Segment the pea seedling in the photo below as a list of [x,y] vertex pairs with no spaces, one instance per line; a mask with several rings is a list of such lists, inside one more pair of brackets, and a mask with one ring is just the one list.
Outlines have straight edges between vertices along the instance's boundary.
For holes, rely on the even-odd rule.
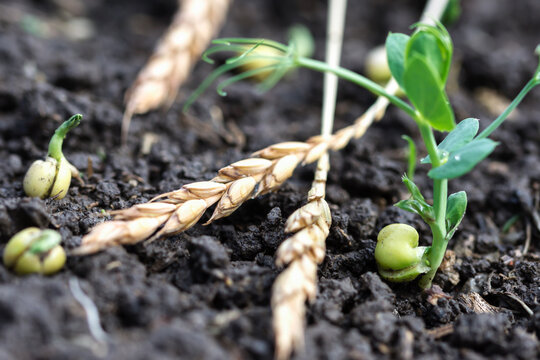
[[51,275],[59,271],[64,266],[66,259],[66,255],[64,250],[60,244],[61,240],[61,235],[56,231],[48,229],[42,230],[35,227],[31,227],[23,230],[14,235],[9,241],[4,250],[3,257],[3,261],[6,267],[10,268],[19,275],[25,275],[35,273],[46,275]]
[[[381,275],[390,281],[409,281],[422,274],[419,284],[421,288],[429,288],[446,251],[447,245],[461,222],[467,206],[467,196],[463,190],[448,196],[448,181],[470,171],[493,151],[498,144],[487,137],[498,128],[511,112],[534,87],[540,84],[540,63],[531,79],[503,113],[478,135],[479,123],[477,119],[468,118],[456,125],[452,108],[445,90],[453,53],[453,45],[447,30],[440,24],[435,25],[416,24],[412,36],[396,33],[389,34],[385,44],[389,68],[392,75],[404,92],[410,104],[389,93],[382,87],[361,75],[341,67],[337,67],[299,55],[294,44],[286,45],[270,40],[239,38],[218,39],[202,58],[211,63],[210,55],[222,51],[244,52],[229,59],[209,76],[187,101],[185,109],[221,74],[262,58],[271,61],[270,65],[250,70],[223,81],[217,87],[218,94],[226,95],[224,88],[233,83],[269,70],[273,72],[260,84],[263,90],[271,88],[291,68],[302,67],[321,72],[329,72],[365,88],[378,96],[383,96],[410,116],[417,124],[428,155],[420,163],[432,165],[428,175],[433,180],[433,203],[428,203],[417,186],[407,176],[403,176],[403,181],[410,194],[410,199],[399,201],[395,206],[421,216],[431,229],[433,239],[431,247],[416,249],[415,230],[409,227],[392,225],[392,232],[384,228],[379,236],[377,258]],[[246,44],[252,48],[265,47],[273,49],[272,55],[266,55],[262,52],[250,57],[250,50],[245,50]],[[434,131],[449,132],[445,139],[438,145],[435,140]],[[408,261],[395,261],[386,257],[396,257],[396,254],[412,254],[415,256],[401,255]],[[535,52],[540,56],[540,45]]]
[[23,187],[26,195],[33,197],[46,198],[51,197],[55,199],[61,199],[65,197],[69,188],[72,176],[82,181],[79,176],[78,171],[65,157],[62,152],[62,147],[63,141],[66,135],[70,130],[79,125],[83,115],[77,114],[71,117],[59,126],[56,130],[49,143],[48,152],[45,161],[41,160],[37,160],[31,165],[26,174],[23,181]]

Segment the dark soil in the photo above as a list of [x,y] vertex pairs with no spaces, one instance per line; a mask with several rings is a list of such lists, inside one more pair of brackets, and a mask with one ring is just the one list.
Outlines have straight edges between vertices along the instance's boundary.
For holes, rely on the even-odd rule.
[[[251,152],[280,141],[303,140],[318,133],[322,87],[322,76],[303,69],[291,75],[266,94],[259,94],[251,83],[235,84],[225,99],[210,91],[197,101],[188,117],[181,114],[181,104],[213,67],[200,63],[169,112],[155,112],[134,118],[127,149],[121,150],[119,141],[123,94],[151,52],[156,40],[172,18],[176,1],[1,0],[0,11],[0,247],[16,232],[30,225],[60,230],[67,250],[76,246],[93,225],[103,221],[103,210],[123,208],[194,181],[211,179],[220,167],[248,156]],[[539,356],[540,306],[538,203],[540,187],[540,89],[536,89],[493,137],[501,143],[494,153],[470,174],[450,183],[451,191],[466,190],[470,201],[467,215],[450,246],[456,256],[436,278],[433,291],[422,294],[414,283],[403,285],[386,284],[377,275],[373,255],[377,231],[388,223],[407,222],[419,228],[424,243],[430,243],[429,231],[419,219],[391,206],[406,194],[399,177],[406,169],[404,133],[419,138],[415,125],[394,107],[360,139],[333,155],[328,191],[333,217],[326,258],[319,271],[319,296],[307,311],[306,352],[297,359],[533,359]],[[0,359],[272,359],[273,351],[270,303],[271,286],[279,271],[273,264],[273,254],[284,237],[282,230],[286,217],[304,203],[314,168],[301,168],[278,192],[250,201],[230,217],[151,244],[113,248],[93,256],[69,259],[65,269],[53,277],[17,277],[0,265]],[[485,88],[493,91],[504,101],[514,97],[537,65],[533,51],[540,39],[540,1],[464,0],[462,17],[448,28],[455,42],[455,64],[449,90],[457,118],[478,117],[483,128],[497,115],[494,109],[501,100],[487,101]],[[317,58],[323,58],[326,1],[271,1],[235,0],[221,35],[268,37],[285,42],[287,27],[299,22],[309,26],[317,40]],[[404,31],[421,16],[422,1],[350,1],[342,65],[361,72],[367,50],[383,42],[388,31]],[[79,111],[85,118],[67,138],[63,153],[85,174],[86,186],[74,182],[67,197],[60,201],[25,198],[21,181],[29,164],[44,155],[49,137],[62,120]],[[374,97],[350,84],[340,84],[336,129],[350,124],[372,102]],[[69,279],[77,278],[83,290],[95,303],[108,339],[106,347],[90,334],[85,312],[70,290]],[[416,182],[429,195],[426,168],[420,167]],[[151,133],[159,138],[148,153],[142,153],[142,143]],[[87,34],[75,18],[87,19],[94,33]],[[520,218],[506,233],[502,227],[514,214]],[[91,160],[93,176],[87,176]],[[214,115],[221,110],[223,121]]]

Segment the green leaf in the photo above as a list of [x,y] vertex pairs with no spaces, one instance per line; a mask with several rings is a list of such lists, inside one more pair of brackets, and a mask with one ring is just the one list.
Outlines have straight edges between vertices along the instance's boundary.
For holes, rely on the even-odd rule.
[[450,68],[453,50],[451,39],[446,29],[440,22],[435,26],[419,23],[415,25],[417,29],[416,33],[412,35],[405,52],[405,63],[416,54],[421,57],[432,66],[443,86],[446,82]]
[[460,0],[450,0],[442,16],[441,21],[444,25],[449,25],[455,22],[460,16],[462,11],[461,7]]
[[402,177],[402,181],[405,185],[407,188],[413,199],[418,201],[425,205],[428,205],[424,197],[421,193],[419,189],[413,181],[409,179],[407,175],[403,175]]
[[[450,155],[455,151],[459,149],[467,144],[472,141],[474,137],[477,133],[479,128],[479,124],[478,119],[468,118],[457,124],[456,128],[449,133],[446,137],[438,146],[438,151],[440,155],[444,152]],[[421,163],[432,163],[429,155],[421,160]]]
[[453,152],[446,163],[429,171],[428,176],[434,179],[449,179],[458,177],[470,171],[477,164],[491,153],[497,145],[498,143],[488,139],[476,139],[454,152]]
[[463,218],[466,210],[467,204],[467,197],[465,191],[460,191],[449,196],[448,198],[446,215],[447,225],[447,239],[449,240],[453,235],[457,229]]
[[413,55],[413,59],[407,59],[403,76],[404,87],[403,88],[411,102],[426,121],[435,129],[441,131],[451,131],[455,126],[454,115],[445,92],[441,83],[432,67],[424,59],[417,55]]
[[407,200],[402,200],[393,205],[403,210],[420,215],[425,222],[429,224],[434,223],[435,219],[433,208],[429,205],[422,204],[422,203],[413,199],[405,199]]
[[403,80],[402,80],[404,68],[405,50],[410,37],[407,35],[399,33],[390,33],[387,38],[385,43],[388,64],[392,75],[401,88],[403,88]]
[[407,175],[410,179],[414,179],[415,172],[416,166],[417,153],[416,146],[413,139],[407,135],[402,135],[402,139],[406,140],[408,144],[408,158],[407,156],[408,164]]
[[423,59],[435,68],[439,79],[444,87],[445,81],[444,73],[445,71],[445,61],[442,54],[436,37],[431,33],[424,31],[419,31],[413,34],[407,45],[405,56],[407,60],[416,55]]
[[434,222],[434,214],[433,207],[426,202],[424,197],[421,193],[418,187],[405,175],[403,175],[402,180],[411,195],[411,199],[402,200],[395,204],[394,206],[406,211],[418,214],[423,218],[425,222],[430,223]]

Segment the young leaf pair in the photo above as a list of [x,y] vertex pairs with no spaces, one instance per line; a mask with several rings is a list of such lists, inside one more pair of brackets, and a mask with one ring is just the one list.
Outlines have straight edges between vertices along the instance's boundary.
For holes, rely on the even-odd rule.
[[453,112],[445,90],[445,86],[450,68],[453,50],[453,46],[448,33],[444,27],[440,24],[436,27],[418,24],[416,32],[411,36],[398,33],[392,33],[387,37],[386,45],[388,64],[393,77],[406,94],[411,103],[415,106],[419,121],[426,122],[435,129],[441,131],[448,131],[453,129],[455,125]]

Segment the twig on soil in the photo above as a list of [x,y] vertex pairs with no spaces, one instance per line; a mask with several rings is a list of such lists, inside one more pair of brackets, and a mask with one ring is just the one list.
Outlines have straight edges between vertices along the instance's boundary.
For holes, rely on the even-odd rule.
[[530,221],[527,221],[526,224],[526,232],[525,230],[526,237],[522,252],[521,251],[521,256],[525,256],[528,252],[531,240],[531,238],[532,234]]
[[440,327],[431,329],[426,331],[427,334],[431,335],[434,339],[438,339],[444,337],[453,333],[454,331],[454,325],[452,324],[441,325]]
[[153,54],[138,75],[135,81],[126,93],[125,98],[126,106],[122,122],[122,144],[126,142],[131,119],[133,115],[145,113],[162,106],[169,107],[175,99],[179,87],[186,79],[192,67],[207,46],[211,39],[218,31],[224,19],[231,0],[179,0],[180,6],[175,15],[172,23],[157,45]]
[[79,283],[78,279],[74,277],[69,279],[69,286],[72,293],[74,297],[85,310],[89,329],[91,334],[98,342],[103,344],[107,344],[108,340],[108,336],[101,326],[100,322],[99,313],[95,304],[92,299],[85,294],[82,290]]
[[493,306],[484,300],[484,298],[475,292],[464,294],[460,294],[458,300],[460,304],[471,311],[475,313],[488,313],[493,314],[501,311],[499,308]]

